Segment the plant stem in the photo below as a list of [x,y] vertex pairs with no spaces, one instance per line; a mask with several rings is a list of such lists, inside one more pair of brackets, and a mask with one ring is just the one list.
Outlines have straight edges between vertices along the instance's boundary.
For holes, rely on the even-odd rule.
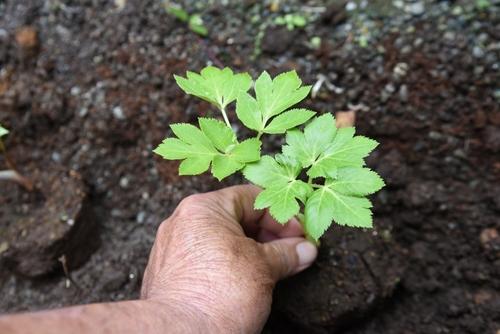
[[15,182],[22,186],[27,190],[31,192],[32,190],[33,192],[33,185],[31,181],[24,177],[16,171],[14,170],[2,170],[4,171],[0,171],[0,181],[10,181]]
[[263,134],[262,130],[261,132],[260,130],[257,135],[257,139],[260,139]]
[[223,107],[220,107],[220,110],[223,116],[224,120],[228,127],[232,129],[232,127],[230,123],[227,115]]

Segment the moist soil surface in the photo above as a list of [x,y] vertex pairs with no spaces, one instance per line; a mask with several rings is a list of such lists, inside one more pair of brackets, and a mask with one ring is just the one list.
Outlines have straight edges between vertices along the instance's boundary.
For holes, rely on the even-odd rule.
[[[76,304],[137,298],[142,276],[157,227],[184,196],[245,182],[237,175],[217,184],[211,176],[177,177],[177,163],[160,160],[150,152],[169,132],[168,123],[194,121],[198,115],[217,115],[207,104],[183,95],[171,76],[212,64],[257,74],[266,69],[273,75],[294,68],[307,84],[314,85],[313,94],[302,106],[325,112],[355,111],[357,131],[382,143],[367,163],[384,177],[388,185],[373,198],[375,229],[367,231],[335,226],[323,238],[319,258],[311,269],[278,285],[271,315],[264,333],[496,333],[500,328],[500,144],[499,10],[494,1],[379,1],[369,2],[287,1],[181,2],[189,13],[201,13],[209,34],[202,38],[167,13],[161,0],[79,1],[4,1],[0,3],[0,123],[11,130],[6,142],[11,157],[21,172],[41,187],[53,187],[45,196],[31,195],[15,184],[0,183],[0,230],[10,229],[18,216],[33,220],[49,216],[49,208],[56,208],[44,237],[23,253],[18,246],[32,229],[19,228],[0,241],[0,313],[37,310]],[[33,261],[37,250],[51,250],[49,265],[27,277],[12,264],[13,252],[17,261]],[[291,29],[275,24],[276,18],[295,13],[305,16],[307,25]],[[270,137],[263,148],[270,151],[281,145],[282,138]],[[81,247],[61,247],[81,243],[76,234],[88,241]],[[69,175],[78,175],[78,183],[63,179]],[[58,172],[64,174],[59,181],[51,181]],[[93,254],[80,252],[83,246]]]

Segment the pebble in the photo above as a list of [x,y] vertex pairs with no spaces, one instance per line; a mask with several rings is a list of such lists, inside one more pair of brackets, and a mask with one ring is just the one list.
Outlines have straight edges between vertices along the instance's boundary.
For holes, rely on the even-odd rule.
[[407,102],[408,100],[408,89],[407,85],[401,85],[400,89],[399,90],[399,97],[401,102]]
[[119,120],[124,120],[126,118],[121,107],[122,106],[117,106],[113,108],[112,111],[114,117]]
[[142,211],[138,213],[136,217],[136,221],[138,224],[142,224],[144,222],[146,214],[144,211]]
[[482,48],[478,46],[474,46],[472,52],[473,56],[476,58],[481,58],[483,57],[485,53],[483,49]]
[[129,185],[129,179],[126,177],[122,177],[119,182],[120,187],[123,188],[127,188]]
[[425,7],[423,2],[414,2],[416,3],[412,3],[405,6],[405,11],[413,15],[417,15],[415,16],[422,15],[425,11]]

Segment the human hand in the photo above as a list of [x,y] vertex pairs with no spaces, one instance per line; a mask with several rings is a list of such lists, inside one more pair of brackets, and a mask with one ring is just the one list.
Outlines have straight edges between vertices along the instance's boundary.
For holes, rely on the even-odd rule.
[[253,203],[260,190],[255,186],[246,185],[232,187],[209,193],[192,195],[182,201],[172,215],[160,225],[145,273],[141,294],[141,298],[170,306],[177,305],[177,312],[183,316],[184,321],[191,321],[193,331],[225,333],[255,333],[261,330],[270,312],[273,288],[278,280],[294,274],[310,266],[317,254],[316,246],[304,239],[302,229],[298,221],[294,219],[284,226],[276,223],[266,211],[257,211],[253,209]]

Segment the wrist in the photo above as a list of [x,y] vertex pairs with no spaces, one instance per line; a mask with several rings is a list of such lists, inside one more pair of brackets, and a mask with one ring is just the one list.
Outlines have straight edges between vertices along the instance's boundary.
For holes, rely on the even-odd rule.
[[149,300],[141,300],[142,305],[141,309],[143,319],[147,319],[157,325],[160,333],[220,333],[220,326],[213,321],[207,314],[185,302],[169,300],[169,301],[147,299]]

